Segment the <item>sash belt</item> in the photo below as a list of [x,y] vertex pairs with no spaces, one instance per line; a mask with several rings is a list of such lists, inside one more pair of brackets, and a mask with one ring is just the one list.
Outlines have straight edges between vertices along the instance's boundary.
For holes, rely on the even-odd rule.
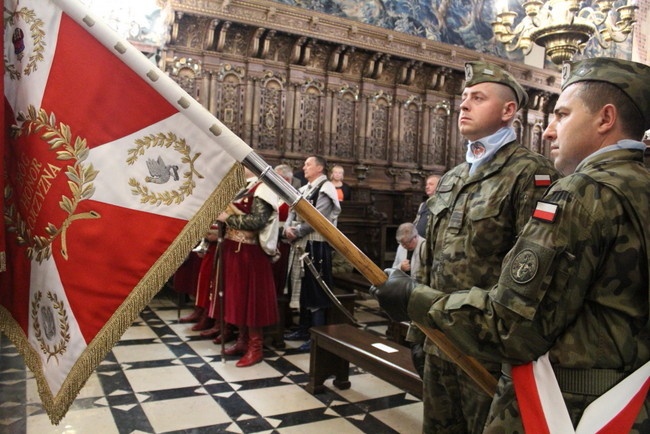
[[560,388],[562,392],[584,395],[600,396],[624,379],[629,374],[613,369],[570,369],[557,366],[552,366],[554,371]]
[[233,241],[245,244],[258,244],[258,239],[257,241],[256,233],[252,231],[239,230],[230,228],[226,228],[225,238]]

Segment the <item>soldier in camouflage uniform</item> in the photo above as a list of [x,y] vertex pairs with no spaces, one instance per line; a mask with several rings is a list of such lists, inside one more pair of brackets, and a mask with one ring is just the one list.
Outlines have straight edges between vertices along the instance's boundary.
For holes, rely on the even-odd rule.
[[[497,284],[490,288],[479,284],[480,279],[451,294],[433,281],[426,287],[392,272],[385,284],[374,289],[382,305],[390,308],[389,314],[398,317],[407,314],[415,321],[440,329],[466,352],[481,359],[503,364],[503,371],[484,431],[488,433],[523,433],[529,418],[522,418],[522,409],[528,410],[529,400],[524,398],[517,379],[523,366],[548,362],[568,412],[567,422],[575,427],[585,413],[583,424],[594,420],[584,409],[605,392],[614,393],[613,386],[633,380],[638,388],[638,407],[628,407],[632,416],[626,424],[618,420],[609,426],[617,432],[650,433],[650,401],[646,395],[650,369],[649,270],[650,173],[643,163],[645,145],[639,140],[650,126],[650,67],[619,59],[596,58],[564,66],[562,92],[555,108],[555,117],[544,133],[546,139],[553,142],[551,154],[557,168],[569,175],[555,183],[536,206],[514,247],[507,255]],[[608,400],[600,414],[616,401]]]
[[[541,198],[551,182],[560,176],[549,160],[521,146],[511,125],[519,108],[526,104],[527,94],[511,75],[497,66],[484,62],[471,62],[466,65],[466,83],[460,107],[459,130],[469,141],[466,162],[450,170],[439,181],[436,192],[427,202],[430,212],[426,235],[427,242],[424,257],[424,284],[448,293],[478,285],[488,289],[497,282],[504,256],[513,246],[520,231],[528,219],[536,201]],[[424,347],[426,355],[424,371],[424,412],[423,431],[427,433],[478,433],[482,431],[492,398],[484,393],[432,343],[427,341]],[[485,365],[495,377],[499,376],[501,364],[485,362]],[[416,329],[411,328],[408,340],[418,340]]]

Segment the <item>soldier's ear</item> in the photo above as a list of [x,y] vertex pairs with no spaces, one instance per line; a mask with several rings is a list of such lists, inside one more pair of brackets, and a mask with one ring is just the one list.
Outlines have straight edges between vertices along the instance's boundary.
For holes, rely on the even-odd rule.
[[613,104],[606,104],[599,110],[598,115],[598,132],[605,133],[609,131],[614,128],[617,122],[618,116],[618,111]]
[[518,110],[516,102],[511,100],[504,103],[503,110],[502,119],[505,123],[506,122],[510,121],[516,114]]

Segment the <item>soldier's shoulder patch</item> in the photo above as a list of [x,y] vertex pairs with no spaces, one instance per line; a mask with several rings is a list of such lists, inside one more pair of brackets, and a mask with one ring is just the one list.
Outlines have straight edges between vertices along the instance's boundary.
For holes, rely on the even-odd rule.
[[553,203],[541,201],[538,201],[532,216],[534,218],[546,222],[554,222],[559,211],[559,206]]
[[510,274],[513,281],[519,284],[525,284],[533,280],[537,274],[539,267],[539,259],[536,253],[530,249],[524,249],[517,254],[512,260],[510,268]]
[[547,187],[551,185],[552,179],[551,181],[551,176],[548,174],[536,174],[534,178],[535,187]]

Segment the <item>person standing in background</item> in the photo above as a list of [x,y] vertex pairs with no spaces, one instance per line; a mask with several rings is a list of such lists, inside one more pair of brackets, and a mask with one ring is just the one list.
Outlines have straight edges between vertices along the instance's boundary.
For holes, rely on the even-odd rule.
[[236,343],[224,349],[226,355],[244,355],[236,364],[237,367],[248,367],[263,360],[263,327],[276,324],[278,320],[277,302],[274,278],[270,261],[277,251],[278,226],[277,217],[278,195],[258,179],[246,168],[247,185],[218,217],[218,221],[225,223],[226,229],[221,254],[221,259],[224,270],[223,279],[225,298],[225,322],[238,326],[239,332]]
[[336,189],[337,195],[339,202],[346,200],[351,200],[352,193],[349,185],[344,182],[344,169],[341,165],[336,165],[331,168],[330,180]]
[[408,222],[400,225],[396,232],[396,239],[398,246],[393,264],[393,268],[399,269],[417,280],[420,269],[421,261],[420,253],[425,239],[419,235],[413,223]]
[[[280,255],[278,259],[273,262],[272,266],[274,273],[276,288],[277,296],[283,295],[287,285],[288,259],[290,248],[290,243],[282,236],[284,228],[290,209],[289,204],[285,203],[283,200],[279,199],[278,208],[279,234],[278,232],[278,248]],[[293,172],[290,166],[286,164],[278,164],[274,169],[283,179],[289,183],[297,183],[299,188],[301,183],[293,176]]]
[[[415,226],[418,233],[421,237],[426,237],[426,226],[430,215],[430,211],[427,205],[427,200],[420,203],[415,219],[413,223]],[[425,183],[425,193],[429,199],[435,192],[440,178],[440,176],[435,174],[427,176]]]
[[[309,268],[305,267],[301,258],[303,254],[307,253],[324,282],[331,287],[333,282],[332,273],[332,248],[322,235],[314,230],[312,226],[292,209],[285,224],[284,235],[292,244],[290,274],[292,305],[298,304],[300,314],[299,329],[284,336],[285,340],[306,340],[300,349],[306,351],[310,349],[309,328],[313,326],[325,325],[326,320],[326,309],[330,307],[332,303],[318,282],[317,278]],[[326,218],[335,226],[341,210],[335,187],[326,177],[326,160],[319,156],[311,156],[306,159],[303,167],[304,175],[308,182],[300,191],[304,199],[308,201]]]

